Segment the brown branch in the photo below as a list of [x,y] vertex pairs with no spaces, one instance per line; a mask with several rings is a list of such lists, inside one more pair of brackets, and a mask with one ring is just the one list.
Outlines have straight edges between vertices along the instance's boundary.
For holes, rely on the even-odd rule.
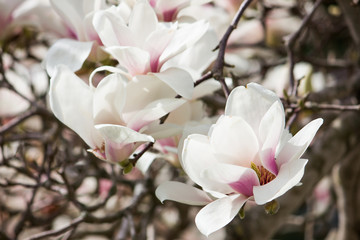
[[350,0],[337,0],[342,12],[349,29],[354,42],[359,52],[360,50],[360,30],[359,26],[360,20],[360,10],[359,6],[354,6],[354,1]]
[[25,239],[26,240],[35,240],[47,238],[60,235],[65,233],[73,229],[78,225],[83,222],[84,222],[86,215],[85,213],[82,214],[71,222],[71,223],[59,229],[55,230],[51,230],[39,233],[40,234],[36,234],[30,237]]
[[323,110],[342,111],[359,111],[360,109],[360,105],[342,105],[330,104],[326,104],[310,102],[305,102],[304,105],[303,109],[318,110]]
[[225,62],[225,54],[228,40],[233,31],[235,30],[243,14],[247,7],[251,4],[252,0],[244,0],[240,6],[235,16],[230,25],[220,41],[220,42],[216,49],[219,49],[218,55],[213,67],[211,71],[212,72],[212,76],[221,83],[224,93],[226,97],[227,98],[230,92],[229,88],[228,87],[225,82],[224,75],[223,71],[225,66],[228,66]]
[[294,49],[296,42],[305,28],[308,24],[312,18],[317,8],[319,7],[323,0],[317,0],[314,5],[311,11],[303,20],[298,30],[293,33],[285,38],[285,45],[288,56],[289,70],[290,91],[289,94],[295,96],[297,92],[297,84],[295,83],[294,70],[295,64],[294,53]]
[[142,150],[138,153],[134,154],[134,157],[130,159],[129,160],[130,163],[134,166],[135,166],[138,160],[149,150],[153,147],[154,143],[155,142],[149,142],[143,150]]

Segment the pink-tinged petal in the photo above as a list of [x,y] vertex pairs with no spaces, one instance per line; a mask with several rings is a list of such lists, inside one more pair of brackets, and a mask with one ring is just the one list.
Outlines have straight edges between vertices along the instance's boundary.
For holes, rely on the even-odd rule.
[[148,52],[136,47],[121,47],[116,46],[112,47],[106,48],[106,51],[112,55],[119,63],[119,64],[127,69],[131,75],[135,76],[133,75],[146,74],[149,70],[150,72],[150,56]]
[[219,156],[219,161],[245,167],[250,167],[252,161],[256,161],[256,157],[259,150],[258,141],[255,134],[251,128],[249,124],[239,117],[222,116],[213,127],[211,131],[210,140],[211,146],[216,155]]
[[116,12],[115,7],[112,7],[106,10],[97,12],[94,14],[93,23],[94,27],[100,38],[102,43],[107,47],[116,46],[137,46],[139,40],[137,40],[131,30],[127,27],[125,22]]
[[181,151],[180,158],[180,162],[184,170],[191,179],[205,190],[211,190],[219,192],[226,194],[233,192],[233,190],[228,184],[216,181],[218,179],[211,179],[204,177],[202,173],[208,168],[211,168],[213,165],[218,163],[218,161],[215,157],[212,149],[209,142],[209,138],[206,136],[198,134],[191,134],[186,138],[184,142],[183,149],[178,149]]
[[196,21],[195,23],[187,24],[183,26],[182,26],[178,29],[177,30],[172,40],[164,51],[160,58],[160,62],[162,63],[189,48],[197,42],[206,32],[209,26],[207,22],[200,20],[202,21]]
[[305,159],[293,159],[293,160],[282,165],[276,178],[270,182],[264,185],[260,186],[255,186],[253,190],[255,202],[260,205],[267,203],[282,195],[290,189],[298,184],[303,176],[304,172],[304,168],[308,161]]
[[183,97],[189,99],[191,99],[193,92],[194,87],[193,80],[190,74],[184,70],[183,70],[179,68],[171,67],[173,68],[169,68],[164,71],[157,73],[152,73],[150,74],[155,76],[165,83],[170,87],[177,93]]
[[171,21],[175,20],[177,13],[183,8],[189,5],[191,1],[187,0],[158,0],[155,8],[159,10],[161,15],[162,15],[163,21]]
[[83,80],[78,77],[66,66],[60,65],[57,68],[53,76],[50,81],[50,89],[49,96],[50,106],[54,114],[58,119],[77,133],[91,148],[101,147],[102,139],[94,127],[92,111],[93,105],[93,94],[88,85]]
[[259,137],[262,145],[260,155],[261,162],[264,167],[277,176],[278,170],[277,165],[275,161],[275,156],[276,148],[279,142],[283,132],[285,125],[285,116],[284,112],[283,107],[277,100],[265,114],[260,123],[259,130]]
[[84,40],[82,25],[83,17],[84,17],[83,12],[82,14],[83,8],[82,1],[65,0],[61,1],[55,0],[50,0],[50,2],[53,8],[61,17],[76,35],[77,39],[82,40]]
[[190,4],[190,0],[157,0],[156,3],[156,7],[161,11],[167,11],[178,8],[182,6],[185,6]]
[[238,213],[241,208],[247,200],[248,198],[244,196],[235,194],[237,195],[225,197],[217,200],[207,205],[203,208],[200,211],[197,215],[195,219],[196,224],[201,233],[207,236],[223,227],[232,221],[232,220]]
[[162,202],[166,200],[170,200],[186,204],[198,206],[202,206],[212,202],[212,199],[203,191],[199,189],[189,185],[179,182],[172,181],[168,181],[163,183],[159,185],[155,192],[156,197]]
[[156,30],[158,22],[156,14],[153,9],[149,4],[147,1],[143,1],[136,3],[133,9],[132,14],[130,17],[129,23],[129,27],[134,34],[135,38],[145,40],[150,34],[152,32]]
[[114,73],[107,76],[101,80],[94,92],[93,115],[95,124],[107,123],[108,124],[116,124],[125,125],[121,118],[121,114],[125,104],[126,94],[126,81],[123,79],[121,74]]
[[259,136],[259,129],[260,123],[262,119],[273,103],[277,101],[281,104],[280,100],[276,95],[276,94],[269,90],[256,83],[249,83],[246,88],[242,86],[235,88],[230,94],[226,106],[225,111],[225,115],[232,116],[238,116],[244,119],[254,130],[256,135]]
[[213,179],[219,182],[225,183],[230,185],[232,189],[243,195],[248,196],[253,196],[253,187],[260,185],[259,179],[256,173],[253,169],[234,165],[230,164],[225,164],[219,163],[221,164],[215,164],[209,168],[205,169],[203,174],[204,178]]
[[151,136],[139,133],[129,128],[122,126],[118,125],[106,124],[95,125],[96,130],[97,129],[104,139],[106,160],[114,162],[118,162],[127,159],[133,152],[140,143],[147,142],[154,142],[154,140]]
[[94,27],[93,23],[93,19],[95,12],[90,12],[90,13],[86,15],[83,21],[83,28],[85,39],[85,40],[90,41],[95,41],[99,44],[102,45],[102,44],[101,40]]
[[316,133],[322,124],[323,123],[323,119],[319,118],[312,121],[305,126],[294,136],[287,142],[279,153],[276,160],[279,167],[283,164],[293,159],[295,159],[300,158],[310,144]]
[[159,72],[160,69],[162,65],[160,63],[160,57],[164,50],[172,39],[175,33],[175,27],[169,27],[171,28],[166,28],[157,30],[151,33],[147,38],[144,46],[142,47],[147,51],[148,51],[151,57],[151,71],[154,72]]
[[11,1],[1,1],[0,4],[0,23],[1,25],[1,20],[4,21],[8,20],[15,9],[25,1],[23,0],[13,0]]
[[94,42],[80,42],[75,40],[69,39],[60,39],[53,44],[47,53],[45,58],[46,70],[51,77],[54,73],[57,66],[61,64],[67,66],[70,70],[74,72],[80,69],[90,53]]

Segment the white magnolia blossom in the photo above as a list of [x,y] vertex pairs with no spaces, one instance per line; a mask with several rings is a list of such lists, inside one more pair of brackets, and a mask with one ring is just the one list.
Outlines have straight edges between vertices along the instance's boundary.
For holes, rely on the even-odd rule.
[[[118,13],[117,7],[114,6],[106,10],[97,12],[94,16],[93,24],[107,52],[115,58],[119,62],[120,66],[125,68],[132,76],[141,75],[145,75],[149,73],[161,73],[165,71],[177,72],[177,74],[172,74],[171,79],[163,78],[163,80],[167,82],[171,81],[175,82],[193,80],[190,74],[177,65],[164,67],[165,63],[194,45],[198,40],[204,36],[208,29],[208,24],[204,21],[199,21],[192,23],[184,24],[159,22],[156,14],[153,8],[145,1],[138,1],[134,6],[128,20],[121,17]],[[197,60],[201,62],[204,61],[208,62],[209,58],[205,59],[202,55],[197,55]],[[188,98],[191,96],[184,96]],[[179,91],[178,93],[183,96]]]
[[163,116],[184,104],[187,100],[174,98],[176,94],[173,89],[154,76],[148,75],[142,75],[130,80],[126,78],[123,74],[115,73],[109,75],[102,79],[96,87],[87,84],[73,73],[68,67],[61,65],[57,67],[54,75],[51,79],[50,90],[49,95],[51,108],[57,118],[77,133],[89,146],[94,154],[102,159],[114,162],[118,162],[128,158],[141,143],[146,142],[153,142],[155,138],[143,133],[153,121],[157,121]]
[[200,5],[210,2],[212,0],[149,0],[150,5],[154,8],[156,12],[158,17],[161,21],[170,22],[176,20],[178,13],[183,9],[189,6]]
[[272,92],[255,83],[251,83],[244,87],[237,87],[231,92],[226,105],[225,112],[211,128],[208,132],[208,136],[200,134],[192,134],[188,136],[184,143],[180,156],[180,161],[183,168],[192,181],[201,186],[203,190],[178,182],[166,182],[160,185],[156,191],[156,195],[161,201],[172,200],[193,205],[206,205],[197,215],[195,221],[198,228],[203,234],[207,235],[223,227],[231,221],[237,214],[246,201],[252,200],[261,205],[269,202],[282,195],[291,188],[298,184],[302,178],[307,160],[300,158],[309,145],[324,120],[316,119],[309,123],[294,136],[284,129],[285,125],[285,116],[283,107],[279,98]]
[[46,68],[50,77],[54,74],[56,67],[61,64],[68,66],[73,71],[79,70],[91,53],[96,59],[97,55],[105,55],[96,47],[103,44],[102,43],[92,23],[93,18],[95,13],[100,10],[105,9],[108,7],[105,0],[65,0],[61,1],[55,0],[50,0],[52,7],[61,18],[63,20],[67,30],[67,38],[61,38],[53,44],[49,50],[45,59]]

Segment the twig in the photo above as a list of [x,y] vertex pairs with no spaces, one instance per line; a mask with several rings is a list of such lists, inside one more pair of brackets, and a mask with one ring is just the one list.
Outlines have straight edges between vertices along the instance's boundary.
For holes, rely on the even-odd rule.
[[231,34],[236,28],[243,14],[247,7],[251,4],[252,0],[246,0],[244,1],[243,1],[238,10],[233,20],[225,33],[220,41],[220,42],[216,49],[219,49],[218,55],[211,72],[212,72],[212,76],[221,83],[224,93],[226,97],[227,98],[230,92],[230,91],[224,80],[223,71],[225,66],[229,66],[225,63],[225,53],[227,45],[228,40]]
[[[359,111],[360,109],[360,104],[358,105],[339,105],[335,104],[317,103],[308,101],[304,103],[302,107],[301,105],[300,108],[304,109],[313,110],[323,110],[342,111]],[[291,104],[290,107],[293,108],[297,108],[300,106],[297,104]]]
[[300,35],[303,31],[310,21],[317,8],[319,7],[323,0],[317,0],[314,5],[311,11],[303,20],[301,24],[299,29],[290,35],[285,38],[285,45],[288,56],[289,70],[290,91],[289,94],[295,96],[297,91],[297,84],[295,84],[294,69],[295,65],[294,52],[294,47],[296,42]]
[[132,166],[135,166],[137,162],[141,157],[144,154],[151,148],[153,147],[154,143],[155,142],[149,142],[143,150],[141,150],[141,152],[134,154],[134,157],[130,159],[129,160],[130,163],[134,165]]
[[86,214],[81,214],[80,216],[75,219],[69,224],[59,229],[55,230],[51,230],[39,233],[40,234],[36,234],[30,237],[25,239],[26,240],[35,240],[42,239],[54,236],[57,236],[67,232],[67,231],[71,230],[84,221]]

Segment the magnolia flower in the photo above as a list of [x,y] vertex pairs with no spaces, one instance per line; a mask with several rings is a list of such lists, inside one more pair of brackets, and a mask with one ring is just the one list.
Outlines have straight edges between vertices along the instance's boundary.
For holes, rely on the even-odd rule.
[[95,59],[97,54],[101,57],[105,53],[101,53],[97,46],[102,45],[102,43],[92,24],[93,17],[96,12],[107,7],[105,0],[63,0],[65,1],[50,0],[52,7],[64,22],[65,25],[68,32],[67,38],[61,38],[52,45],[47,54],[45,61],[47,70],[49,75],[53,75],[57,66],[61,64],[66,65],[73,71],[76,71],[80,69],[84,62],[90,55],[94,55]]
[[[106,10],[97,12],[94,16],[93,24],[103,43],[107,52],[119,62],[120,66],[125,68],[132,76],[141,75],[145,75],[149,73],[160,73],[166,71],[177,71],[177,74],[172,75],[171,79],[167,78],[162,78],[166,81],[178,82],[193,78],[186,71],[176,66],[171,66],[163,67],[166,62],[195,44],[206,32],[208,28],[208,24],[203,21],[198,21],[193,23],[187,24],[167,23],[169,24],[160,23],[153,8],[145,1],[138,1],[134,6],[128,20],[123,18],[119,15],[116,7],[114,6]],[[198,61],[207,60],[199,57]]]
[[162,201],[167,199],[193,205],[206,205],[197,215],[195,221],[198,228],[203,234],[207,235],[223,227],[231,221],[237,214],[246,201],[250,200],[262,205],[269,202],[282,195],[291,188],[298,184],[302,177],[307,160],[300,158],[312,140],[324,120],[316,119],[309,123],[294,136],[284,129],[285,123],[284,109],[279,98],[272,92],[255,83],[251,83],[244,87],[237,87],[231,93],[226,104],[225,115],[221,116],[208,132],[208,136],[199,134],[193,134],[188,136],[184,143],[180,156],[181,165],[189,177],[203,189],[201,190],[179,182],[166,182],[160,185],[156,191],[157,197]]
[[153,137],[143,133],[147,126],[173,110],[179,107],[186,102],[184,99],[177,99],[173,97],[177,94],[172,88],[153,76],[140,76],[130,81],[122,74],[116,73],[111,74],[102,79],[99,84],[95,87],[90,80],[90,85],[86,84],[83,80],[78,77],[66,66],[62,65],[57,67],[54,75],[51,80],[49,96],[50,104],[52,110],[57,118],[74,131],[85,141],[95,155],[102,159],[114,162],[119,162],[129,157],[141,143],[154,141]]
[[179,11],[186,7],[193,5],[201,5],[210,2],[210,0],[149,0],[150,5],[154,8],[157,13],[159,19],[166,22],[170,22],[176,20],[177,15]]

